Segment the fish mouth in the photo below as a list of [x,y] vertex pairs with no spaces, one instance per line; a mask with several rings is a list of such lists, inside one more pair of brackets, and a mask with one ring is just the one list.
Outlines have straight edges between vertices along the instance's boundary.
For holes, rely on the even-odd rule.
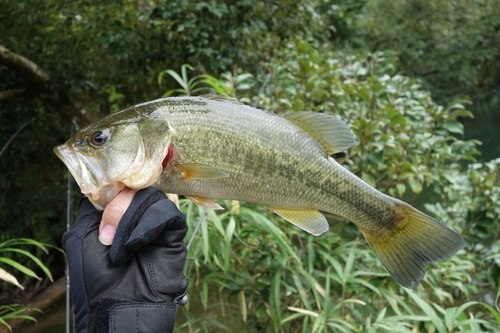
[[121,182],[115,183],[110,182],[103,169],[93,156],[86,156],[75,151],[68,143],[54,147],[54,152],[64,163],[79,186],[83,194],[87,196],[96,209],[102,211],[107,204],[125,187]]
[[69,148],[67,144],[63,144],[58,146],[54,148],[54,152],[59,159],[61,159],[68,169],[73,177],[79,184],[79,179],[82,179],[82,174],[77,156],[73,149]]

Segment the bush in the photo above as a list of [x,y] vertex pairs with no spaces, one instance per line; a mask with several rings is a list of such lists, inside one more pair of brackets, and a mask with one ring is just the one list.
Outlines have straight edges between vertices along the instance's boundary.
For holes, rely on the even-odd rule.
[[[458,118],[471,116],[464,106],[468,101],[455,101],[445,107],[436,104],[416,80],[393,73],[394,58],[382,53],[356,57],[315,49],[301,39],[290,43],[280,58],[268,63],[269,74],[245,77],[253,90],[232,90],[234,97],[253,103],[257,91],[259,106],[276,112],[310,110],[337,114],[350,124],[360,144],[349,151],[345,166],[379,190],[401,198],[425,210],[464,235],[470,246],[446,261],[430,265],[421,287],[414,292],[403,289],[387,274],[354,226],[329,215],[330,231],[316,239],[258,206],[225,202],[227,211],[219,215],[210,212],[195,242],[202,245],[190,248],[187,270],[192,291],[200,291],[200,301],[210,320],[204,321],[194,315],[195,309],[186,308],[183,312],[187,319],[180,327],[201,327],[208,332],[212,328],[243,329],[223,315],[245,321],[245,330],[301,332],[335,331],[344,332],[396,332],[431,331],[444,332],[500,329],[500,316],[493,306],[484,302],[478,285],[492,285],[486,292],[496,297],[499,284],[494,278],[499,257],[485,248],[498,239],[491,234],[499,229],[498,160],[482,165],[475,162],[477,140],[463,140],[463,128]],[[199,212],[191,202],[181,201],[191,227],[195,224]],[[213,91],[220,85],[228,85],[232,75],[228,74],[215,85],[206,80],[200,84]]]

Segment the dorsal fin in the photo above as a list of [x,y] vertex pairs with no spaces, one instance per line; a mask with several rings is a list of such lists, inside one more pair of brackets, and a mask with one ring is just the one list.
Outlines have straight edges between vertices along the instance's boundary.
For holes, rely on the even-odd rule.
[[316,140],[327,152],[329,155],[341,152],[356,145],[357,142],[353,134],[348,126],[344,121],[337,117],[321,113],[306,111],[290,113],[284,115],[283,117],[295,125],[303,130]]
[[204,94],[197,96],[207,99],[217,101],[234,103],[235,104],[243,104],[236,99],[225,95],[220,95],[212,93],[206,93],[208,94]]

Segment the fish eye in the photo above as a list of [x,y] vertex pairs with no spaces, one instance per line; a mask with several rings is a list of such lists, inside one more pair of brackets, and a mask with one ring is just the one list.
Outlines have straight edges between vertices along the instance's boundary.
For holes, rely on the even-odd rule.
[[90,144],[96,148],[101,146],[105,144],[107,142],[108,138],[108,131],[96,131],[90,135]]

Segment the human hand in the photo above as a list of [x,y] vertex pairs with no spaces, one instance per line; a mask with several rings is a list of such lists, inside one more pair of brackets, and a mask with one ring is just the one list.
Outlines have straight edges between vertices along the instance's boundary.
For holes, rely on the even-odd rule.
[[67,253],[74,309],[80,333],[95,332],[156,332],[172,332],[174,325],[177,305],[183,303],[187,288],[187,279],[182,275],[187,251],[183,241],[187,231],[187,226],[182,215],[177,208],[160,190],[151,187],[125,196],[125,204],[131,196],[130,205],[117,225],[116,232],[111,246],[105,246],[98,239],[99,229],[103,235],[104,226],[117,222],[118,209],[110,209],[107,216],[95,210],[87,199],[83,199],[78,217],[71,229],[63,237],[63,247]]
[[111,245],[113,241],[119,223],[122,217],[127,209],[130,205],[137,191],[133,189],[128,188],[124,188],[105,208],[103,212],[102,217],[99,228],[99,239],[103,245]]

